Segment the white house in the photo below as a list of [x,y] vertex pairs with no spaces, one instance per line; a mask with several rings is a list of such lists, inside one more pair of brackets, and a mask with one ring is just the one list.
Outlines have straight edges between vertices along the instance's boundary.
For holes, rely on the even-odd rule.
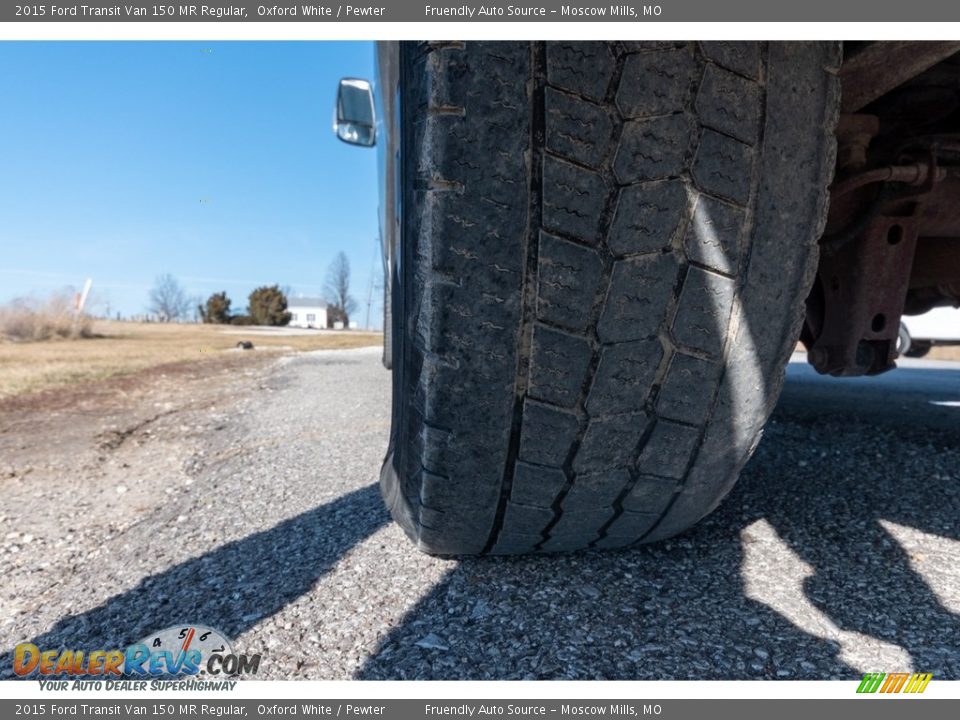
[[320,298],[312,297],[294,297],[289,299],[287,309],[291,314],[290,327],[313,328],[327,328],[327,303]]

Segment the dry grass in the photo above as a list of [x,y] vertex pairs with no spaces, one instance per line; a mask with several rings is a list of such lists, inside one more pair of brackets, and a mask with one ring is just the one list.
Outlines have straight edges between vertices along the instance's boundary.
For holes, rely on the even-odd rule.
[[949,360],[956,361],[960,360],[960,346],[934,346],[926,357],[930,359],[943,360]]
[[71,338],[90,337],[92,321],[88,315],[77,315],[74,311],[72,299],[67,292],[53,294],[45,300],[26,298],[16,300],[0,308],[0,337],[20,341],[38,341],[62,338]]
[[[190,325],[97,321],[89,329],[95,336],[70,340],[58,339],[34,342],[14,342],[0,340],[0,399],[66,385],[101,380],[171,363],[212,362],[222,361],[223,352],[233,350],[239,340],[251,340],[259,350],[289,353],[322,349],[342,349],[382,344],[382,334],[353,331],[319,331],[303,335],[261,335],[252,328],[212,325]],[[960,347],[934,347],[928,357],[932,359],[960,360]],[[262,352],[231,352],[231,359],[262,357]]]
[[[251,340],[258,349],[279,352],[292,352],[322,349],[341,349],[383,344],[380,333],[319,331],[306,335],[259,335],[236,327],[212,325],[190,325],[97,321],[92,326],[94,337],[40,342],[0,342],[0,399],[70,384],[100,380],[170,363],[215,362],[224,357],[222,352],[234,349],[239,340]],[[261,353],[254,351],[234,354],[262,357]]]

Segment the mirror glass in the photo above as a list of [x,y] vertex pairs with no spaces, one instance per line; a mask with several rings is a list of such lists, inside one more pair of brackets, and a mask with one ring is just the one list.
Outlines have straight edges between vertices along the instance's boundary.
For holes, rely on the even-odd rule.
[[338,137],[345,142],[366,147],[374,146],[376,140],[373,92],[371,84],[365,80],[347,78],[340,81],[338,92],[335,130]]

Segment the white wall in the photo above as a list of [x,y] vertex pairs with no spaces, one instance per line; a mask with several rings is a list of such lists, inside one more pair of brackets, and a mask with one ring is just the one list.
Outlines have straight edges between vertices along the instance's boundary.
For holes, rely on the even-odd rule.
[[[327,317],[326,308],[322,307],[288,306],[288,311],[297,316],[290,321],[289,326],[307,328],[305,327],[323,328],[327,328]],[[315,316],[315,320],[308,322],[307,317],[308,313]]]

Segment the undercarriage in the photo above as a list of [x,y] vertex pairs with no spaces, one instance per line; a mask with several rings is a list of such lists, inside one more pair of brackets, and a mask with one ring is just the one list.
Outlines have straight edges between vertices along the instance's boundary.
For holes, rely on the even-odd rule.
[[841,114],[837,128],[837,162],[816,280],[807,301],[806,319],[801,338],[808,350],[809,362],[821,373],[842,376],[874,375],[894,368],[901,315],[921,314],[937,306],[960,306],[960,53],[960,42],[882,42],[847,44],[840,74],[842,94]]

